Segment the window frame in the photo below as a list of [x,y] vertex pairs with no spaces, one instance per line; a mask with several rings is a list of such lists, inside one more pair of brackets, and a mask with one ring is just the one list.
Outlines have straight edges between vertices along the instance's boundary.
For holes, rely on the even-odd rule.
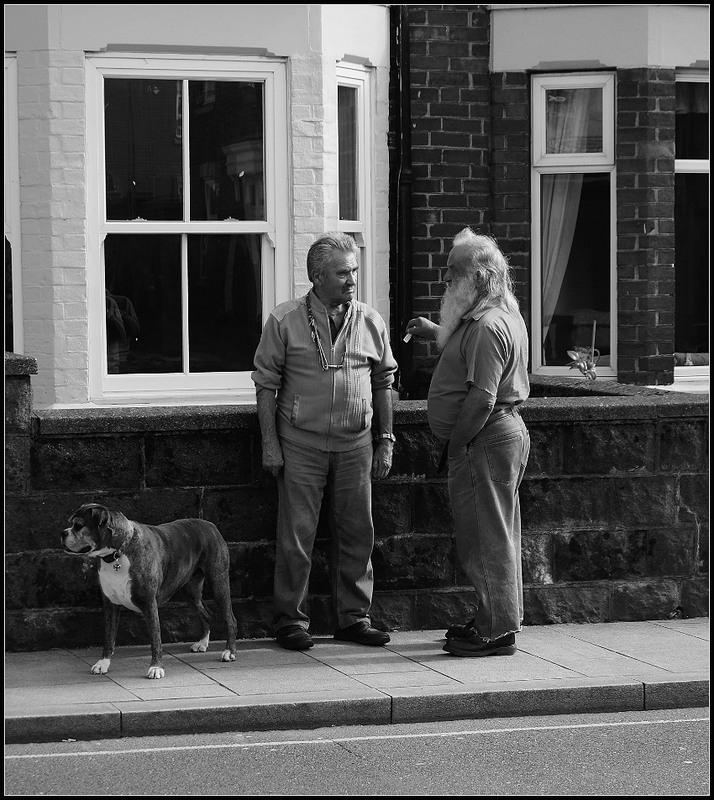
[[[279,202],[279,198],[289,196],[287,152],[287,96],[285,62],[281,59],[230,58],[204,56],[149,56],[143,54],[101,55],[88,57],[86,95],[88,130],[88,259],[87,277],[89,344],[89,378],[90,400],[97,403],[138,403],[150,401],[185,403],[207,400],[232,402],[253,398],[255,389],[249,372],[188,373],[188,363],[180,373],[141,374],[110,374],[107,370],[103,244],[106,235],[114,233],[205,234],[261,234],[262,315],[263,321],[278,302],[289,297],[291,292],[288,250],[289,202]],[[209,81],[245,81],[262,82],[264,86],[265,220],[203,221],[160,221],[106,220],[105,199],[103,84],[105,77]],[[183,349],[186,354],[188,330],[186,238],[182,236]],[[189,115],[183,114],[182,121],[185,142]],[[187,154],[184,150],[184,167],[187,163]]]
[[24,354],[23,296],[22,273],[22,248],[20,214],[19,175],[19,139],[17,77],[17,56],[6,54],[4,64],[4,110],[5,114],[4,135],[4,224],[5,236],[10,244],[12,255],[11,277],[12,281],[12,317],[13,353]]
[[[372,209],[374,205],[374,176],[372,167],[374,160],[373,133],[375,116],[373,83],[373,68],[340,60],[336,66],[335,107],[335,132],[339,136],[337,88],[342,86],[357,89],[357,170],[358,218],[354,220],[341,220],[339,212],[339,158],[336,163],[337,175],[337,194],[336,229],[352,235],[360,250],[360,266],[357,296],[359,300],[370,305],[375,305],[375,234],[372,222]],[[336,159],[340,144],[336,141]]]
[[[674,384],[685,383],[689,381],[699,381],[710,378],[710,368],[707,364],[698,366],[674,366]],[[675,174],[710,174],[710,159],[675,159],[674,166]],[[708,71],[694,70],[678,70],[675,75],[675,82],[698,83],[710,83],[710,76]]]
[[[598,377],[617,377],[617,323],[616,210],[615,119],[615,75],[610,72],[541,74],[531,76],[532,130],[531,203],[532,216],[531,221],[531,373],[541,375],[564,376],[588,379],[565,365],[551,366],[543,364],[542,332],[542,275],[541,252],[542,242],[541,219],[541,179],[543,175],[605,173],[610,175],[610,240],[609,244],[610,276],[610,365],[596,367]],[[546,154],[546,119],[545,96],[549,89],[601,88],[603,92],[603,149],[598,153]]]

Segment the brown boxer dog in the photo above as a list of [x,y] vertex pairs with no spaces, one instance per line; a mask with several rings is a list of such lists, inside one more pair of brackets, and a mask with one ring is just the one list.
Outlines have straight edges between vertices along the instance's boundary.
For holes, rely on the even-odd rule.
[[211,615],[202,601],[203,581],[208,578],[217,606],[221,611],[228,630],[226,647],[221,656],[222,661],[235,661],[237,626],[231,604],[229,580],[229,552],[225,541],[216,526],[209,521],[198,519],[182,519],[155,526],[143,524],[126,518],[123,514],[90,502],[81,506],[70,518],[70,526],[61,533],[61,540],[65,551],[72,554],[100,558],[99,580],[103,596],[105,643],[101,659],[90,669],[93,674],[104,674],[108,671],[116,640],[120,611],[124,607],[143,615],[150,633],[152,660],[146,677],[153,679],[163,678],[161,631],[158,609],[170,599],[179,588],[183,588],[197,611],[202,625],[202,638],[190,647],[192,652],[206,652],[209,644]]

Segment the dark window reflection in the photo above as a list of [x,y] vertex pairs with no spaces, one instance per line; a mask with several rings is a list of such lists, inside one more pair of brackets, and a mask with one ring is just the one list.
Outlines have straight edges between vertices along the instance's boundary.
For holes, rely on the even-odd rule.
[[189,111],[191,214],[191,220],[265,220],[264,154],[263,133],[263,83],[204,81],[189,81]]
[[141,218],[148,220],[182,220],[181,82],[174,80],[142,80],[123,78],[106,78],[104,84],[105,122],[107,220],[130,220]]
[[338,89],[338,146],[339,168],[339,219],[355,220],[359,218],[358,204],[357,173],[357,89],[341,86]]
[[181,235],[108,235],[105,240],[106,320],[108,373],[173,373],[182,371],[181,269]]
[[261,266],[260,235],[189,235],[188,257],[189,293],[189,322],[190,372],[244,371],[253,369],[253,358],[261,333]]
[[682,159],[709,159],[709,84],[705,82],[676,82],[676,134],[675,157]]
[[12,248],[9,240],[5,236],[5,289],[6,293],[5,306],[5,352],[13,352],[14,344],[13,321],[13,299],[12,276]]
[[594,330],[596,348],[600,354],[599,366],[610,365],[610,178],[609,174],[575,174],[542,175],[542,240],[543,364],[563,366],[572,361],[567,351],[576,348],[591,348]]
[[675,352],[709,353],[709,176],[704,174],[676,174],[675,179],[675,229],[676,233],[675,258]]

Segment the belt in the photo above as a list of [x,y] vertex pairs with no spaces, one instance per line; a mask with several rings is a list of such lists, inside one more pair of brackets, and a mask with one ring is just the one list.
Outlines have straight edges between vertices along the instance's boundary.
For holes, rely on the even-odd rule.
[[[518,413],[518,404],[507,404],[494,409],[487,419],[482,429],[494,422],[511,415]],[[448,460],[448,448],[449,442],[447,441],[444,446],[441,454],[437,470],[437,474],[442,474],[447,466]]]

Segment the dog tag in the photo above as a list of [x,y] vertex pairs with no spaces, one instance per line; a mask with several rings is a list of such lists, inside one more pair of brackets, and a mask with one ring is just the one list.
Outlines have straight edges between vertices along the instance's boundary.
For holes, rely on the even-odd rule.
[[117,562],[116,561],[113,565],[113,569],[118,572],[121,568],[121,564]]

